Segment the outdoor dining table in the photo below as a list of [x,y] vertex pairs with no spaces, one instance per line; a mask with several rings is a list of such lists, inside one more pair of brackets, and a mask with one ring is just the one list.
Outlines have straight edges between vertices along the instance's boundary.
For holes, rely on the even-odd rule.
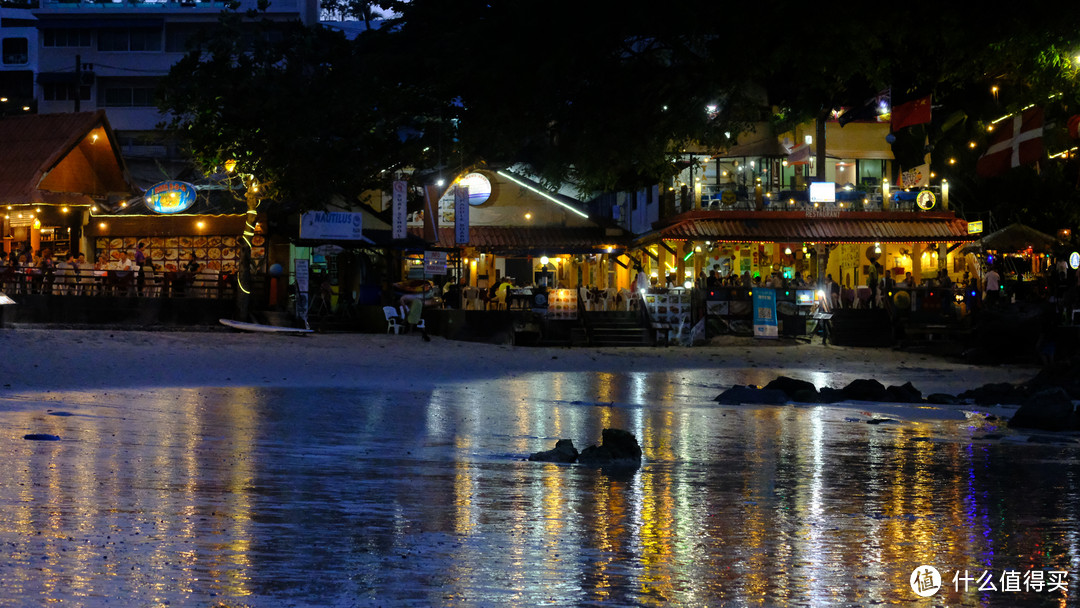
[[531,308],[531,302],[533,294],[531,289],[517,289],[515,290],[509,290],[507,294],[507,308],[510,309],[516,308],[525,309]]

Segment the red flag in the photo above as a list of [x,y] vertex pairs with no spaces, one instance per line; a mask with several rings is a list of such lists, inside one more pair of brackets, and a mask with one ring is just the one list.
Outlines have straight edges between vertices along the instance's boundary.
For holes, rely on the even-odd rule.
[[903,127],[927,123],[931,122],[931,96],[928,96],[902,104],[892,108],[891,121],[891,128],[894,132]]
[[987,150],[977,161],[976,172],[981,177],[992,177],[1013,168],[1039,160],[1043,153],[1042,133],[1043,129],[1043,108],[1031,108],[1000,122]]
[[1067,120],[1067,124],[1069,135],[1074,139],[1080,139],[1080,115],[1074,115]]

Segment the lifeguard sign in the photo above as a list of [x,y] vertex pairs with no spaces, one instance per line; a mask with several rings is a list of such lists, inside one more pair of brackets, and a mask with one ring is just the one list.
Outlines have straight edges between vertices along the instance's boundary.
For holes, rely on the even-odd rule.
[[157,213],[166,214],[180,213],[191,207],[196,200],[196,189],[191,183],[176,181],[163,181],[151,187],[146,193],[145,198],[146,206]]

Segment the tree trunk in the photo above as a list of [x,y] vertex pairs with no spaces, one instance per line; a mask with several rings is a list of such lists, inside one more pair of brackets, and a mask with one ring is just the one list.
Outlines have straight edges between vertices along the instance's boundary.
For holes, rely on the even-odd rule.
[[254,234],[254,228],[259,200],[257,193],[258,189],[257,185],[253,182],[248,185],[245,195],[247,210],[244,233],[238,243],[239,253],[238,258],[236,300],[236,320],[246,322],[250,317],[250,303],[253,284],[251,265],[251,238]]

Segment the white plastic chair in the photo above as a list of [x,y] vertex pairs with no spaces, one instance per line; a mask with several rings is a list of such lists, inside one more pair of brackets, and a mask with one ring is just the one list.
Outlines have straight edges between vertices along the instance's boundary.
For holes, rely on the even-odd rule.
[[402,317],[400,317],[397,309],[392,306],[384,306],[383,309],[385,317],[388,323],[387,333],[393,332],[395,335],[400,334],[402,327]]
[[70,266],[66,263],[60,263],[54,271],[53,280],[53,293],[59,295],[67,295],[69,287],[73,282],[74,278]]

